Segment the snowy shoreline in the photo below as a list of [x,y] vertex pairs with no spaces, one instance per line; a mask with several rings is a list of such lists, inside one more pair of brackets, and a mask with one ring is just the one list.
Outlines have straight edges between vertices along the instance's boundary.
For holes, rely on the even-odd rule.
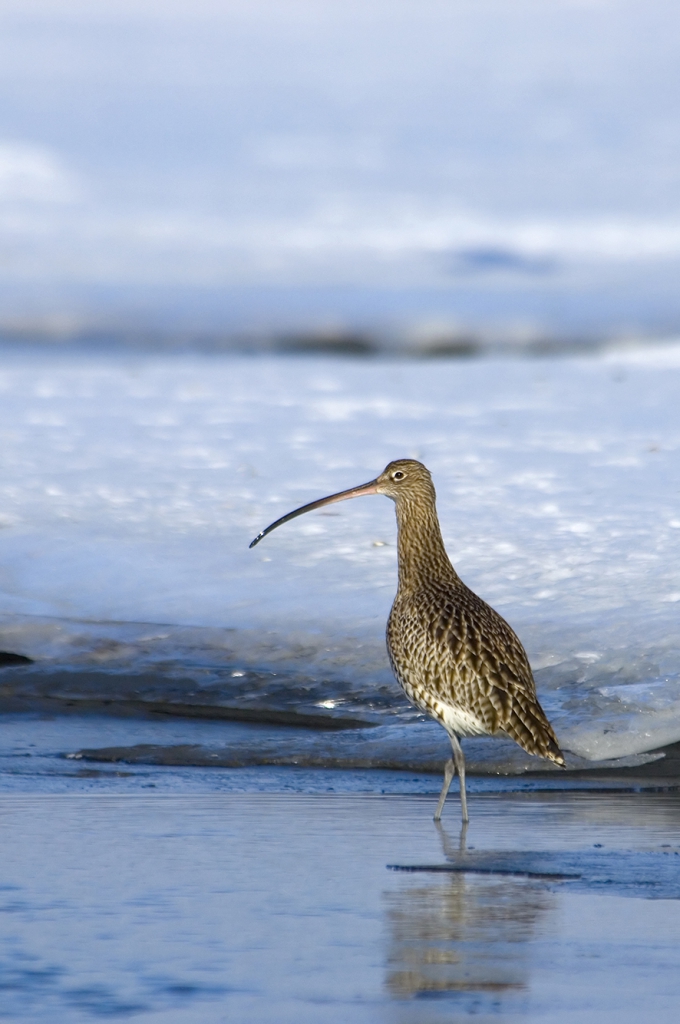
[[386,664],[383,629],[395,587],[395,529],[392,506],[384,499],[364,499],[291,524],[251,552],[247,544],[264,525],[302,502],[370,478],[393,456],[417,456],[433,470],[446,545],[462,578],[509,620],[527,647],[541,699],[567,748],[592,761],[640,755],[680,740],[680,640],[676,607],[680,601],[680,514],[677,487],[680,440],[680,346],[661,346],[582,359],[375,363],[316,357],[285,358],[117,353],[0,353],[0,470],[0,648],[33,658],[25,676],[101,672],[99,699],[113,699],[123,676],[155,673],[158,701],[167,700],[179,677],[209,702],[298,714],[323,714],[416,724]]

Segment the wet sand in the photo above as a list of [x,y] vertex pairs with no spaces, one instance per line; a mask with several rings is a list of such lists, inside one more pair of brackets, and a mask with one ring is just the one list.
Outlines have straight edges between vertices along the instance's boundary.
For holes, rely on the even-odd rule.
[[433,825],[431,797],[335,793],[90,793],[2,794],[0,804],[4,835],[0,893],[4,913],[2,1011],[10,1020],[56,1024],[105,1019],[170,1024],[367,1022],[409,1024],[462,1020],[619,1024],[676,1021],[680,991],[680,797],[675,793],[534,792],[476,793],[471,802],[472,819],[461,854],[457,800],[447,805],[443,830]]

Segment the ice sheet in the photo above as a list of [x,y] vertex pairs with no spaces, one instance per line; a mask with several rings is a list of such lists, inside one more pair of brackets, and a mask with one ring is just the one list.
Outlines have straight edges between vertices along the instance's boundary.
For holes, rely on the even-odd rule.
[[[247,543],[268,522],[305,501],[369,479],[395,456],[421,457],[434,474],[445,541],[461,577],[510,620],[527,646],[544,703],[566,747],[594,759],[632,755],[680,739],[678,604],[680,600],[680,512],[678,500],[680,345],[600,358],[535,361],[362,362],[331,359],[124,355],[3,351],[0,366],[2,477],[0,488],[0,647],[37,659],[28,676],[59,670],[101,671],[106,687],[134,689],[135,672],[171,681],[179,697],[341,714],[395,715],[414,721],[386,665],[383,632],[396,581],[394,515],[388,499],[360,499],[294,521],[249,552]],[[16,689],[17,668],[3,673]]]

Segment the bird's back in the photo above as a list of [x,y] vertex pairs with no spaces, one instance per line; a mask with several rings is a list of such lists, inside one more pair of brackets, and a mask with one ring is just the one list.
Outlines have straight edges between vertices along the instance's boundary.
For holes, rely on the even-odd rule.
[[460,736],[506,733],[528,752],[563,764],[563,759],[554,733],[537,699],[532,672],[523,646],[510,626],[498,613],[475,594],[453,572],[450,579],[428,579],[415,588],[399,589],[388,621],[387,646],[394,671],[408,698],[419,708],[435,717],[449,730]]

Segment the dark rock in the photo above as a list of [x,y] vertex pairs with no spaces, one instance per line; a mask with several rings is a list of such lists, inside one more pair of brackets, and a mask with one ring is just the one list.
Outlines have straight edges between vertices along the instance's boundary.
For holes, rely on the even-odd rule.
[[33,659],[23,655],[10,652],[0,651],[0,667],[7,666],[31,664],[33,663]]

